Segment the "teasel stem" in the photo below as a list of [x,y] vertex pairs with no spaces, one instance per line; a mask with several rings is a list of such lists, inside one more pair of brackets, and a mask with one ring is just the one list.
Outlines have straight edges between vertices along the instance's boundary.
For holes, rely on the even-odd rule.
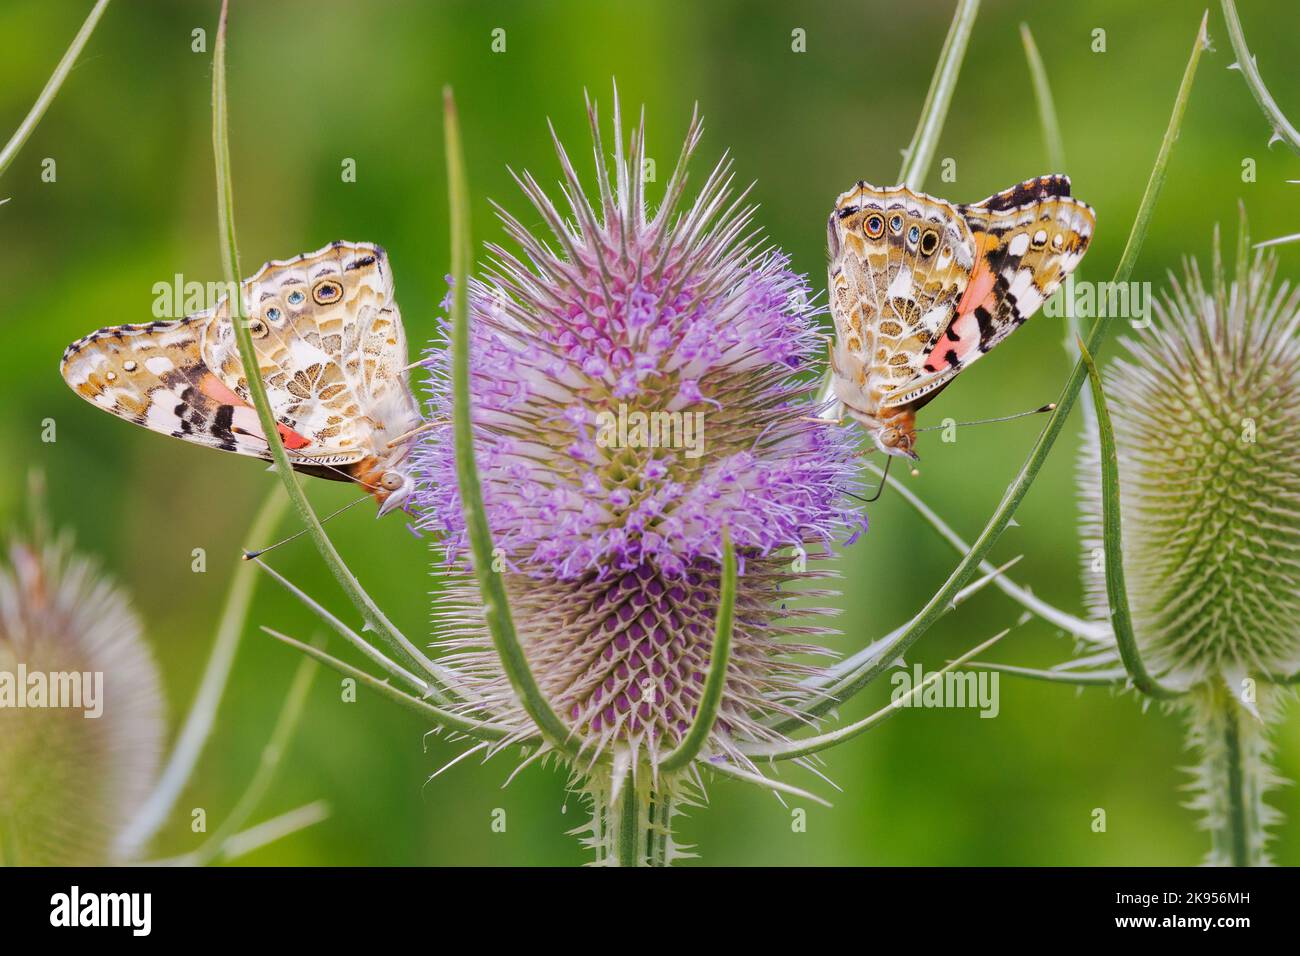
[[[1193,787],[1198,793],[1191,806],[1203,813],[1203,825],[1211,834],[1211,850],[1206,863],[1221,866],[1258,866],[1270,863],[1264,848],[1267,840],[1266,827],[1278,816],[1263,800],[1264,793],[1278,781],[1268,761],[1270,750],[1265,723],[1223,683],[1215,682],[1194,690],[1188,718],[1190,744],[1200,752]],[[1262,698],[1256,705],[1266,708],[1272,700]],[[1260,685],[1260,694],[1270,693],[1266,686]]]
[[1229,68],[1240,70],[1252,95],[1272,127],[1273,131],[1268,146],[1276,142],[1284,142],[1293,152],[1300,153],[1300,133],[1290,122],[1267,89],[1259,72],[1254,55],[1249,51],[1234,0],[1221,0],[1221,5],[1231,44],[1237,59]]
[[1094,403],[1100,448],[1105,570],[1111,624],[1118,652],[1134,686],[1148,697],[1165,700],[1181,697],[1185,690],[1164,685],[1148,671],[1142,659],[1133,627],[1123,560],[1118,454],[1111,420],[1099,373],[1092,356],[1080,338],[1078,344],[1082,360],[1087,368]]
[[484,618],[503,668],[515,693],[548,745],[560,753],[574,756],[577,751],[569,730],[541,691],[517,634],[501,574],[494,566],[492,533],[487,520],[475,456],[470,388],[468,276],[472,254],[469,215],[469,194],[459,121],[452,90],[448,85],[443,92],[445,152],[447,166],[453,289],[453,383],[454,392],[453,427],[455,436],[457,478],[473,560],[473,568],[482,596]]
[[611,786],[609,777],[591,778],[585,794],[592,804],[592,820],[589,826],[590,836],[587,841],[595,853],[595,865],[625,867],[664,867],[687,855],[672,840],[671,819],[675,812],[675,799],[667,787],[655,783],[644,773],[634,779],[629,771],[620,785]]
[[[245,628],[256,584],[255,568],[241,562],[234,570],[199,689],[165,766],[154,788],[119,837],[119,849],[125,858],[133,858],[160,830],[191,777],[214,726],[217,712],[224,695],[242,634]],[[289,501],[278,489],[273,489],[257,513],[247,534],[252,541],[263,540],[271,535],[283,516]]]
[[729,531],[723,527],[723,570],[710,664],[705,685],[694,720],[680,744],[661,761],[658,769],[665,773],[672,773],[689,765],[696,757],[714,729],[723,695],[730,660],[736,589],[737,563]]
[[915,191],[921,189],[937,148],[938,139],[945,120],[980,4],[978,0],[959,0],[934,73],[914,136],[905,153],[905,161],[899,181]]

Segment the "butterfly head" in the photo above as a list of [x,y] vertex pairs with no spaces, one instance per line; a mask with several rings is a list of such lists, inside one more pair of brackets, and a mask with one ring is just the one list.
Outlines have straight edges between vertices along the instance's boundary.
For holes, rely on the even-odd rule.
[[915,442],[915,434],[913,430],[891,425],[870,434],[876,444],[885,453],[907,458],[913,460],[919,460],[919,456],[913,449]]
[[415,480],[405,469],[394,467],[383,471],[380,475],[373,493],[379,505],[377,516],[381,517],[394,510],[401,509],[408,500],[415,487]]
[[[914,450],[916,439],[915,418],[914,411],[908,407],[895,412],[888,410],[883,414],[872,416],[854,415],[861,422],[878,449],[887,454],[919,461],[919,456]],[[848,411],[853,414],[851,406]]]

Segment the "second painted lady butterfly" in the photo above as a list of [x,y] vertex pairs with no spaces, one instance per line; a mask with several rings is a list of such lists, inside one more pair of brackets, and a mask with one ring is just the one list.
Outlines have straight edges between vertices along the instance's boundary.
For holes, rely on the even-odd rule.
[[831,357],[834,394],[884,453],[915,459],[915,414],[961,371],[997,345],[1039,309],[1083,257],[1096,225],[1092,207],[1070,196],[1070,179],[1056,174],[1029,180],[972,205],[956,205],[898,186],[881,190],[862,181],[839,197],[828,224],[830,306],[837,334]]
[[[241,285],[244,307],[280,438],[296,470],[321,477],[356,482],[372,492],[382,514],[403,504],[415,483],[401,465],[423,421],[408,385],[406,342],[385,251],[374,244],[339,242],[289,260],[269,262]],[[76,393],[104,410],[155,431],[214,448],[269,459],[269,446],[250,398],[226,298],[213,308],[176,320],[104,328],[74,342],[65,350],[60,371]]]

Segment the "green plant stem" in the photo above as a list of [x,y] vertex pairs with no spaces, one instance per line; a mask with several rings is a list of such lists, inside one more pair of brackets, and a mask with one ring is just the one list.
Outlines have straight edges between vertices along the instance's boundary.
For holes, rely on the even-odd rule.
[[[811,686],[820,699],[809,707],[810,716],[818,716],[851,698],[887,668],[938,619],[963,585],[970,579],[997,540],[1040,471],[1088,375],[1081,360],[1073,368],[1057,404],[1018,475],[1012,481],[997,508],[967,554],[928,603],[881,649],[874,645],[846,659],[830,671],[826,679]],[[1113,282],[1127,281],[1140,251],[1161,187],[1172,146],[1177,139],[1199,59],[1206,45],[1206,18],[1202,18],[1167,127],[1123,253],[1114,273]],[[1086,344],[1091,354],[1097,354],[1109,327],[1110,317],[1102,317],[1094,324]],[[791,719],[774,724],[774,728],[788,733],[802,726],[802,722]]]
[[[318,800],[262,822],[227,838],[213,859],[225,862],[233,860],[323,821],[329,817],[329,806],[324,800]],[[140,866],[193,866],[201,864],[196,852],[174,857],[143,861]]]
[[329,539],[299,483],[278,434],[277,423],[266,392],[250,328],[244,314],[234,214],[233,185],[229,145],[226,58],[228,0],[223,0],[214,50],[213,77],[213,144],[217,187],[219,232],[224,275],[229,293],[229,312],[248,388],[275,469],[308,533],[330,572],[366,622],[365,630],[374,631],[404,658],[429,674],[433,684],[432,696],[443,704],[451,702],[445,691],[454,686],[446,670],[430,661],[390,622],[353,575]]
[[1267,866],[1267,827],[1275,815],[1262,798],[1267,789],[1281,782],[1272,769],[1266,722],[1273,709],[1269,685],[1259,685],[1258,714],[1250,712],[1224,683],[1213,681],[1197,687],[1189,696],[1189,730],[1191,747],[1199,753],[1198,765],[1194,768],[1196,796],[1191,805],[1203,813],[1203,825],[1211,834],[1211,850],[1206,863],[1219,866]]
[[893,700],[886,706],[862,719],[824,734],[791,742],[755,744],[741,747],[741,752],[750,757],[773,759],[790,759],[808,756],[841,744],[872,728],[895,714],[901,709],[908,706],[913,698],[918,697],[930,684],[943,679],[944,674],[966,664],[1001,640],[1009,632],[1003,631],[931,674],[904,694]]
[[1082,686],[1122,687],[1128,682],[1128,672],[1121,668],[1106,670],[1082,670],[1078,671],[1064,670],[1046,670],[978,661],[970,661],[968,666],[1046,682]]
[[979,7],[979,0],[959,0],[934,73],[920,116],[920,121],[906,150],[899,181],[918,192],[923,186],[934,157]]
[[642,816],[648,814],[648,803],[643,808],[641,798],[641,789],[634,780],[628,779],[624,784],[620,798],[617,840],[617,862],[620,867],[637,867],[641,861],[639,839],[644,828],[640,825]]
[[109,0],[97,0],[89,14],[29,112],[4,147],[0,152],[0,176],[4,173],[37,126],[60,89],[108,5]]
[[1226,842],[1229,848],[1232,866],[1250,866],[1249,844],[1247,837],[1246,808],[1247,804],[1244,781],[1242,748],[1238,713],[1233,712],[1228,714],[1223,722],[1224,753],[1227,773],[1225,778],[1227,803]]
[[1273,135],[1269,142],[1281,141],[1294,151],[1300,154],[1300,134],[1287,118],[1269,92],[1262,79],[1253,55],[1249,51],[1235,5],[1234,0],[1221,0],[1221,5],[1231,44],[1236,57],[1235,65],[1243,75],[1250,91],[1273,128]]
[[1090,380],[1100,445],[1102,511],[1103,515],[1103,543],[1107,592],[1112,630],[1120,657],[1135,687],[1143,693],[1159,699],[1171,699],[1182,695],[1182,691],[1165,687],[1148,672],[1141,657],[1133,627],[1123,564],[1122,522],[1117,449],[1112,425],[1099,373],[1088,349],[1080,341],[1079,346],[1082,360],[1087,369]]
[[[1110,629],[1104,624],[1079,618],[1046,602],[1002,573],[997,573],[992,582],[998,589],[1031,612],[1075,637],[1094,641],[1110,636]],[[931,508],[901,481],[890,476],[885,479],[887,485],[907,503],[926,521],[961,555],[966,555],[969,545]],[[988,575],[998,570],[987,560],[980,563],[979,570]],[[867,462],[864,467],[878,475],[884,475],[884,469],[871,462]]]
[[[192,704],[165,766],[154,787],[118,839],[118,854],[124,859],[133,859],[161,828],[190,778],[209,737],[230,675],[256,586],[256,571],[252,566],[241,562],[234,570],[205,669]],[[285,512],[287,499],[276,487],[266,498],[255,517],[248,533],[252,541],[266,540],[274,532]]]
[[456,473],[475,574],[482,595],[484,617],[503,668],[522,705],[551,747],[572,757],[576,752],[568,730],[553,710],[536,681],[514,627],[512,615],[502,578],[494,566],[494,549],[483,501],[474,450],[470,381],[468,279],[471,254],[468,189],[457,114],[451,88],[444,89],[444,123],[450,211],[453,290],[453,425],[456,455]]
[[737,565],[729,530],[723,529],[723,569],[720,584],[719,606],[716,618],[714,638],[709,669],[696,714],[686,734],[678,746],[660,761],[658,769],[665,773],[672,773],[686,767],[694,760],[707,740],[715,725],[727,677],[732,639],[736,588]]
[[[1021,23],[1020,31],[1040,119],[1049,169],[1056,173],[1064,173],[1067,168],[1066,155],[1057,112],[1046,69],[1030,28],[1026,23]],[[1080,281],[1083,274],[1082,269],[1076,269],[1060,293],[1065,298],[1067,330],[1063,345],[1073,361],[1078,359],[1075,345],[1082,333],[1072,296],[1072,284]],[[1085,394],[1082,399],[1085,421],[1090,427],[1093,420],[1089,395]]]

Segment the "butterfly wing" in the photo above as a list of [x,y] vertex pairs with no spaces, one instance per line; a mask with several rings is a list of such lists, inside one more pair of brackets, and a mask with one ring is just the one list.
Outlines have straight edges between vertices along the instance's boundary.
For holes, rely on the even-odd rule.
[[[399,313],[393,298],[392,278],[383,249],[373,244],[340,242],[289,260],[269,262],[243,285],[244,308],[268,396],[280,422],[291,423],[313,449],[328,449],[332,455],[356,455],[356,460],[376,452],[376,436],[392,437],[419,424],[420,416],[406,380],[406,346]],[[218,321],[203,346],[204,359],[230,391],[247,402],[248,388],[225,300],[216,307]]]
[[880,189],[861,183],[839,197],[828,227],[831,257],[829,272],[830,304],[837,334],[832,359],[837,395],[851,410],[870,415],[897,390],[922,375],[925,357],[952,320],[964,295],[976,252],[975,239],[965,219],[953,205],[900,187]]
[[[241,285],[246,315],[282,442],[299,470],[334,478],[363,480],[342,468],[362,463],[381,468],[387,449],[376,448],[376,414],[403,432],[420,423],[418,409],[405,378],[405,341],[383,250],[370,244],[338,243],[288,261],[269,263]],[[268,459],[270,450],[251,404],[226,300],[213,309],[176,320],[102,328],[65,349],[61,370],[66,381],[81,396],[106,411],[159,432],[213,448]]]
[[938,339],[927,348],[917,377],[889,395],[884,407],[918,406],[933,397],[960,372],[1006,338],[1037,311],[1081,261],[1095,229],[1095,215],[1090,206],[1070,196],[1070,182],[1066,176],[1047,176],[1025,182],[973,205],[957,207],[970,228],[975,248],[975,265],[951,321]]
[[[268,447],[253,409],[228,391],[202,359],[200,344],[214,317],[210,311],[175,320],[104,328],[73,343],[65,350],[60,371],[70,387],[85,399],[114,415],[156,431],[213,448],[269,459]],[[280,429],[288,448],[298,444],[303,438],[285,424]]]

